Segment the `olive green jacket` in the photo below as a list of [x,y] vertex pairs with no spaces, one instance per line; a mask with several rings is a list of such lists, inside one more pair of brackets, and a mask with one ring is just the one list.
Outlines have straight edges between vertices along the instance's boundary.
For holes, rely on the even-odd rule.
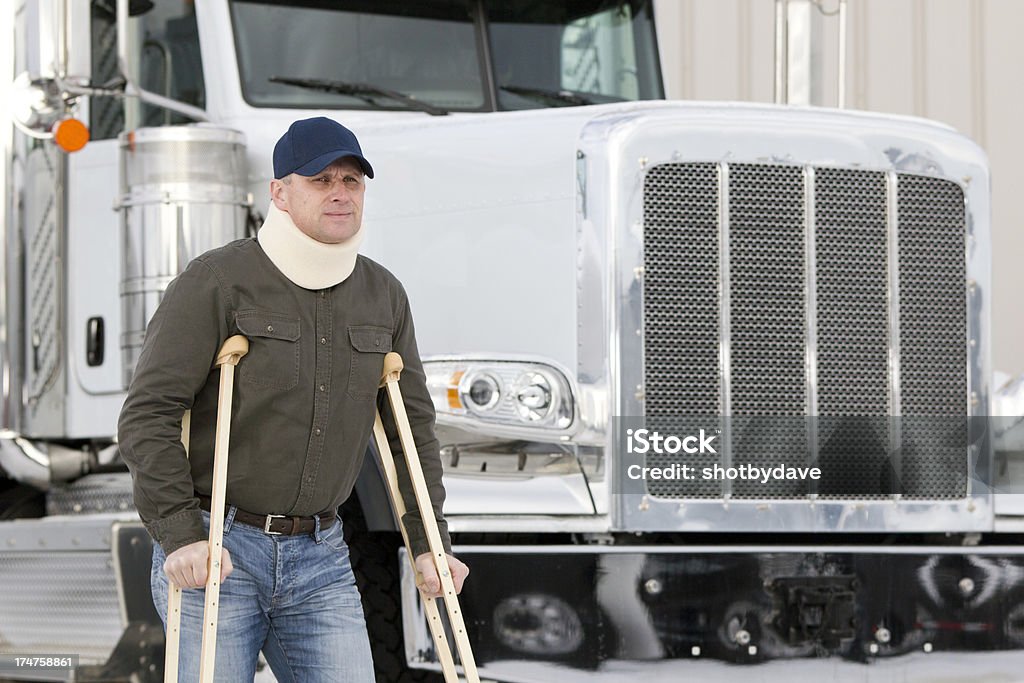
[[[378,405],[398,464],[407,512],[404,519],[415,555],[428,551],[389,406],[378,388],[385,352],[396,350],[405,361],[400,386],[446,549],[451,547],[441,510],[444,499],[438,443],[434,434],[434,411],[419,358],[407,296],[398,280],[380,265],[360,255],[350,277],[327,290],[307,290],[292,283],[275,267],[255,239],[242,239],[197,257],[169,286],[148,327],[142,351],[120,416],[118,434],[121,454],[133,475],[135,504],[147,529],[168,555],[184,545],[206,539],[196,493],[211,494],[219,372],[210,372],[216,352],[229,336],[243,334],[251,346],[237,368],[232,411],[226,501],[249,513],[307,516],[335,509],[349,497],[363,462]],[[182,415],[192,409],[189,457],[180,441]]]

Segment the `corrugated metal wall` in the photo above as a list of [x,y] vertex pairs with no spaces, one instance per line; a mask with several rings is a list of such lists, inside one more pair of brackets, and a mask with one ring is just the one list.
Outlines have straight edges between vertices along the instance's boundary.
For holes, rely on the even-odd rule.
[[[1024,267],[1024,203],[1015,198],[1024,182],[1024,166],[1013,161],[1024,152],[1024,89],[1018,73],[1024,66],[1024,2],[1017,0],[848,0],[846,103],[849,108],[922,116],[950,124],[979,143],[989,153],[993,182],[993,337],[994,369],[1012,373],[1024,372]],[[669,98],[773,102],[775,0],[655,0],[663,69]],[[819,0],[821,39],[815,62],[821,73],[819,105],[836,105],[839,20],[833,15],[839,0]]]

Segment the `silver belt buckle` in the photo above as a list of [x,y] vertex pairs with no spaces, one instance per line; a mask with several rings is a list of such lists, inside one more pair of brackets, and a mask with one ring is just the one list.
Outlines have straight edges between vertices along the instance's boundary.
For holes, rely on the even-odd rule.
[[284,518],[288,515],[272,514],[267,514],[264,527],[264,533],[270,535],[284,535],[280,532],[273,531],[269,528],[274,518]]

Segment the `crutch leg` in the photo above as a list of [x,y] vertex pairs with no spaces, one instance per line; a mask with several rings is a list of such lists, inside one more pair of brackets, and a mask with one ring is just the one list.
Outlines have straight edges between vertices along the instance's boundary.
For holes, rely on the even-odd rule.
[[[419,574],[406,529],[402,520],[406,510],[398,485],[398,478],[394,458],[378,411],[375,418],[374,435],[384,472],[389,497],[394,510],[413,573],[419,578]],[[458,683],[459,679],[448,643],[440,613],[434,597],[423,597],[424,609],[446,683]]]
[[244,336],[236,335],[226,340],[217,357],[214,367],[221,367],[215,437],[214,468],[211,497],[209,551],[209,567],[206,587],[200,674],[200,683],[213,683],[217,628],[224,517],[234,372],[235,367],[248,350],[248,341]]
[[[208,573],[206,587],[200,671],[200,683],[213,683],[214,671],[223,535],[223,527],[234,372],[235,367],[248,350],[248,341],[244,336],[236,335],[226,340],[217,355],[213,368],[221,368],[215,438],[214,469],[211,497]],[[167,649],[165,659],[165,682],[176,683],[180,630],[180,611],[181,587],[168,583]],[[186,424],[183,419],[183,441],[188,451]]]
[[[165,667],[163,680],[174,683],[178,681],[178,666],[180,643],[181,600],[181,588],[169,580],[168,585],[168,602],[166,618],[165,655]],[[189,410],[183,414],[181,439],[187,458],[189,453],[190,435],[190,423],[191,411]]]
[[[457,649],[466,679],[469,683],[479,683],[479,677],[451,573],[424,477],[399,386],[399,377],[403,365],[400,355],[392,352],[385,356],[382,383],[386,388],[406,462],[408,472],[434,564],[440,580],[445,605]],[[442,650],[446,652],[450,662],[450,649],[438,615],[431,615],[427,606],[428,620],[444,667],[445,661]],[[382,426],[379,430],[374,426],[380,452],[391,455]],[[401,502],[401,495],[397,488],[397,474],[393,486],[389,483],[393,499]],[[452,665],[451,671],[445,670],[446,681],[458,681]],[[397,515],[403,536],[407,539],[401,515]],[[407,543],[407,549],[412,560],[412,552]],[[433,626],[436,616],[437,628]],[[378,413],[377,422],[381,422]]]

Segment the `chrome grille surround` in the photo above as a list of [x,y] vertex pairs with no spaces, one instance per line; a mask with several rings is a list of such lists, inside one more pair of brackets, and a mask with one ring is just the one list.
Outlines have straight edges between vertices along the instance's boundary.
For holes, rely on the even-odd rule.
[[[886,255],[879,257],[886,267],[887,293],[898,293],[898,179],[914,176],[953,184],[965,200],[961,231],[966,278],[961,290],[966,328],[965,388],[957,415],[980,419],[988,415],[991,393],[991,236],[990,177],[986,155],[976,144],[947,127],[921,120],[857,112],[701,103],[668,102],[597,114],[582,127],[577,144],[577,380],[580,393],[580,431],[574,438],[597,446],[608,476],[588,480],[600,521],[613,531],[892,533],[917,532],[984,532],[993,530],[1000,501],[979,479],[993,466],[992,442],[978,437],[964,451],[969,477],[965,495],[944,499],[891,495],[878,498],[870,486],[841,497],[829,482],[801,497],[736,498],[723,486],[704,497],[656,494],[627,473],[638,457],[628,453],[619,428],[647,420],[647,404],[658,399],[646,385],[645,300],[652,296],[645,282],[658,276],[644,272],[647,248],[645,192],[647,177],[665,166],[707,164],[717,168],[720,183],[727,183],[738,165],[798,166],[803,172],[807,214],[804,237],[806,272],[817,272],[834,236],[820,234],[815,221],[816,205],[830,202],[818,177],[831,171],[874,173],[869,198],[875,216],[879,211],[878,178],[885,178]],[[711,417],[718,419],[731,407],[730,214],[729,193],[719,194],[719,359],[722,410]],[[827,314],[828,297],[842,294],[827,286],[816,288],[821,279],[809,278],[805,301],[807,324],[807,399],[813,415],[830,397],[817,395],[828,343]],[[885,397],[888,413],[898,413],[900,402],[900,336],[886,339],[889,379]],[[807,429],[811,453],[828,453],[829,437],[840,428],[824,419],[826,429]],[[870,440],[891,441],[872,448],[898,452],[901,438],[895,421]],[[728,450],[729,424],[723,427],[722,461],[729,465],[736,460]],[[887,329],[900,330],[899,308],[888,307]],[[870,256],[866,263],[877,270],[879,261]],[[814,322],[821,311],[827,320]]]

